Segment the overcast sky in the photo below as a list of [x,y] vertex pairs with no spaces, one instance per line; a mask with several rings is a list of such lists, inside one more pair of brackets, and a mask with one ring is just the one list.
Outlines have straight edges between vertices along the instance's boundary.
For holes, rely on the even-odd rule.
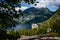
[[[36,0],[36,1],[35,3],[33,4],[27,5],[29,4],[27,2],[26,4],[23,0],[21,3],[21,8],[19,8],[23,11],[31,7],[41,8],[44,7],[45,8],[46,7],[51,11],[55,11],[59,8],[60,2],[60,0]],[[34,4],[36,4],[38,5],[35,6]],[[38,3],[37,4],[36,2],[40,2]]]

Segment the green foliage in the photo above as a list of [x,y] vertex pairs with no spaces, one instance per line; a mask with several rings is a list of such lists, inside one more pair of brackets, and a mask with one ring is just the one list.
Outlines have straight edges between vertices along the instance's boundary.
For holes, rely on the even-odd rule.
[[32,3],[32,4],[36,1],[34,0],[23,0],[27,3]]
[[14,35],[15,33],[16,32],[12,29],[10,29],[7,33],[7,34],[11,34]]
[[52,31],[56,32],[60,34],[60,8],[56,13],[55,18],[53,22],[54,22],[52,26]]
[[9,27],[11,28],[14,24],[13,25],[13,21],[12,17],[9,16],[9,14],[0,14],[0,29],[5,29]]
[[11,30],[7,31],[7,39],[12,40],[18,40],[16,39],[21,37],[20,36],[18,32],[13,30],[14,29],[9,29]]
[[60,35],[59,34],[55,32],[54,32],[45,33],[48,35],[53,36],[55,37]]
[[10,0],[4,0],[6,1],[13,4],[17,4],[22,0],[12,0],[14,1]]
[[60,33],[59,30],[60,32],[60,20],[56,20],[58,21],[54,23],[53,26],[53,30]]
[[[12,0],[14,1],[10,0],[4,0],[10,4],[8,5],[17,4],[21,3],[22,0]],[[29,4],[32,3],[32,4],[36,1],[34,0],[24,0],[25,2]]]
[[18,31],[19,35],[29,36],[36,35],[45,34],[47,30],[45,29],[47,28],[41,27],[42,28],[38,27],[40,28],[36,28],[29,30],[20,30]]
[[60,8],[59,8],[56,13],[57,14],[58,14],[60,18]]
[[[18,23],[14,21],[13,18],[18,18],[19,16],[23,16],[25,14],[21,13],[20,9],[18,15],[17,12],[14,8],[13,5],[18,5],[22,6],[18,3],[21,3],[22,0],[1,0],[0,5],[0,40],[5,40],[8,38],[10,40],[14,40],[12,39],[16,40],[17,40],[18,36],[20,36],[18,32],[15,32],[15,31],[9,28],[15,27],[15,24]],[[33,0],[29,1],[27,0],[23,0],[27,2],[25,3],[33,3]],[[25,34],[28,35],[26,34],[30,35],[31,34],[27,32],[29,31],[24,31],[24,36]],[[6,32],[4,31],[5,29],[10,29],[9,31],[6,30]],[[3,30],[3,31],[2,32],[2,30]],[[22,34],[22,33],[21,32],[21,34]],[[3,39],[1,39],[1,38],[2,38]],[[17,39],[15,39],[15,38],[16,38]]]

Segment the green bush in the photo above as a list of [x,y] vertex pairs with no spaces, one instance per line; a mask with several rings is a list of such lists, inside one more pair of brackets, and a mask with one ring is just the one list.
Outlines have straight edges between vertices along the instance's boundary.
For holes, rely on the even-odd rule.
[[51,33],[45,33],[51,36],[54,36],[55,37],[59,35],[60,34],[53,32],[49,32]]
[[46,33],[46,29],[43,27],[38,27],[40,28],[36,28],[29,30],[20,30],[18,31],[20,35],[29,36],[36,35],[45,34]]

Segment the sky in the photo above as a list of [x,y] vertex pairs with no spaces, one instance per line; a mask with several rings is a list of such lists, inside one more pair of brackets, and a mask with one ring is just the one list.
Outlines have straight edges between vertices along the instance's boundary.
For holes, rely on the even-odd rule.
[[[37,1],[33,4],[30,4],[29,6],[27,2],[26,4],[23,0],[21,3],[21,8],[19,8],[23,11],[31,7],[40,8],[44,7],[45,8],[46,7],[51,11],[55,12],[59,7],[60,3],[60,0],[35,0]],[[38,4],[36,6],[34,4]],[[40,3],[35,3],[38,2]],[[18,10],[18,9],[17,8],[17,10]]]

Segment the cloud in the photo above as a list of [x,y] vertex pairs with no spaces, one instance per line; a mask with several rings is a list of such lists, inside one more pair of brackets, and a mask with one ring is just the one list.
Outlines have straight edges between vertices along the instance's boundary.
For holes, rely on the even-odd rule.
[[[29,4],[27,2],[26,4],[23,0],[21,3],[21,8],[16,8],[16,10],[22,9],[21,10],[23,11],[31,7],[34,7],[38,8],[45,7],[43,8],[47,7],[47,8],[52,11],[56,11],[59,7],[60,3],[60,0],[36,0],[36,1],[35,3],[33,4],[27,5]],[[36,4],[38,5],[35,6],[34,4]],[[38,3],[37,4],[36,2],[40,2]]]
[[29,8],[30,7],[22,6],[20,7],[22,8],[16,7],[15,6],[15,10],[18,11],[20,10],[23,11]]
[[22,5],[20,9],[23,11],[29,8],[30,7],[23,6]]
[[60,0],[37,0],[35,1],[40,3],[34,3],[38,5],[34,7],[40,7],[38,8],[42,7],[53,6],[59,6],[60,4]]
[[59,7],[60,3],[60,0],[37,0],[35,1],[40,3],[34,3],[38,5],[33,7],[40,8],[44,7],[45,8],[46,7],[51,11],[55,12]]

